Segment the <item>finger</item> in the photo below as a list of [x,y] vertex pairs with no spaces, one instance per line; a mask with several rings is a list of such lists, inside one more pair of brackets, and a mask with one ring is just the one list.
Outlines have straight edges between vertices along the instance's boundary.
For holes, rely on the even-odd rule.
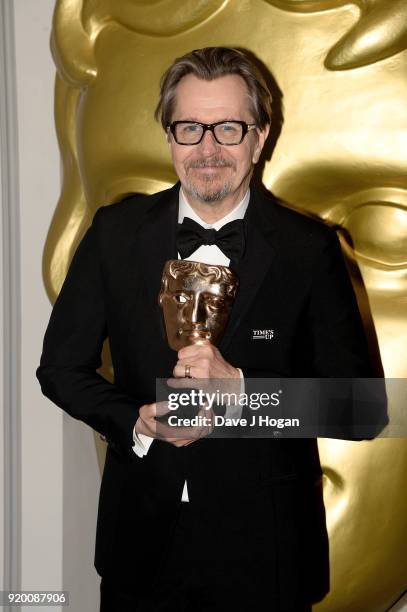
[[[174,443],[180,441],[184,442],[187,441],[190,443],[198,439],[207,435],[213,431],[213,410],[208,412],[203,406],[197,413],[200,417],[205,417],[205,424],[198,426],[169,425],[164,422],[160,422],[152,418],[142,422],[142,427],[140,432],[163,441]],[[167,402],[158,402],[157,410],[166,408],[159,406]],[[211,415],[209,422],[208,415]],[[166,410],[163,414],[167,414]]]
[[188,365],[196,367],[197,366],[202,366],[206,364],[208,365],[214,361],[213,356],[206,354],[201,354],[194,357],[184,358],[179,358],[176,365],[184,367]]
[[156,436],[163,440],[173,440],[186,439],[190,440],[195,438],[194,428],[192,427],[173,425],[168,425],[167,423],[157,422],[156,420]]
[[170,411],[167,401],[162,401],[158,402],[144,405],[140,408],[139,415],[144,421],[150,419],[152,419],[158,416],[162,416],[166,414]]
[[154,418],[158,417],[163,416],[171,412],[167,401],[161,401],[154,404],[155,408],[153,415]]
[[[197,426],[181,426],[183,425],[175,426],[176,425],[171,426],[161,423],[157,423],[157,433],[160,439],[167,440],[188,440],[193,441],[203,436],[207,430],[208,424]],[[200,414],[206,416],[202,413]]]
[[173,376],[177,378],[186,378],[186,365],[190,365],[189,371],[190,377],[195,378],[210,378],[209,371],[209,364],[203,361],[189,364],[184,364],[180,365],[178,362],[173,369]]
[[214,428],[214,414],[212,410],[208,408],[202,407],[198,412],[198,416],[205,417],[204,425],[202,425],[201,429],[201,433],[200,437],[204,437],[212,432]]
[[193,376],[198,377],[198,371],[199,365],[198,367],[196,363],[188,363],[187,361],[183,364],[179,364],[181,363],[177,362],[173,370],[173,376],[176,377],[182,378],[186,377],[186,367],[189,366],[189,370],[191,378]]
[[204,389],[208,388],[209,384],[206,379],[194,378],[170,378],[166,380],[168,387],[179,389],[191,388],[192,389]]
[[149,404],[147,412],[146,409],[142,415],[140,411],[140,419],[141,417],[143,431],[140,432],[151,436],[157,438],[161,437],[158,427],[161,423],[155,419],[160,417],[165,416],[171,412],[168,406],[168,401],[161,401],[150,405]]
[[170,441],[168,442],[170,443],[177,447],[182,447],[191,444],[197,440],[180,440],[176,439],[178,440]]
[[178,352],[178,359],[193,359],[207,353],[210,348],[211,344],[209,342],[201,345],[192,344],[182,348]]

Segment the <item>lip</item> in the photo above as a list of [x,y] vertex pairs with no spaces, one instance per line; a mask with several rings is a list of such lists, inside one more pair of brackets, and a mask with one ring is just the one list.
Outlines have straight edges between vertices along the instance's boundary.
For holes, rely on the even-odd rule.
[[227,168],[227,166],[209,166],[205,167],[201,167],[195,168],[192,169],[201,172],[210,174],[219,172],[219,171]]
[[189,328],[179,328],[178,330],[178,334],[179,336],[184,335],[189,335],[192,333],[197,332],[208,333],[209,331],[206,325],[204,324],[197,324]]
[[197,325],[190,328],[181,328],[180,327],[179,332],[184,334],[186,333],[190,333],[196,331],[208,331],[208,329],[206,325],[204,324],[197,324]]

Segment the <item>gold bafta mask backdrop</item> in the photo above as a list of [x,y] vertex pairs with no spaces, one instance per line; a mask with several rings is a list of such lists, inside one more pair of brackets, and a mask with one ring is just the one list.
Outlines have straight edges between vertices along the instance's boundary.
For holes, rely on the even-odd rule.
[[[152,193],[176,182],[162,129],[153,119],[160,76],[174,58],[194,48],[214,45],[235,46],[250,50],[272,72],[283,94],[284,124],[272,157],[264,164],[263,183],[290,206],[319,217],[338,228],[371,343],[373,356],[380,352],[386,377],[401,378],[407,376],[407,361],[404,356],[407,337],[407,4],[404,0],[218,0],[59,0],[56,4],[51,45],[57,69],[55,103],[56,123],[64,170],[63,189],[48,236],[44,259],[44,277],[51,300],[55,299],[64,278],[71,255],[98,205],[114,202],[130,192]],[[319,612],[382,612],[388,609],[406,589],[407,511],[405,480],[407,465],[407,440],[395,438],[361,442],[319,439],[330,544],[331,592],[315,609]],[[390,392],[390,415],[402,405],[397,393]]]

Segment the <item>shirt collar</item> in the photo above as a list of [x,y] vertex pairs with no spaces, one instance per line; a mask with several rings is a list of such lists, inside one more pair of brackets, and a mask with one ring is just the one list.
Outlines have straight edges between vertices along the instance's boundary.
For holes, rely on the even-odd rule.
[[212,228],[218,231],[222,226],[237,219],[243,219],[245,215],[249,203],[250,195],[250,190],[249,188],[242,199],[232,211],[222,218],[212,224],[207,223],[202,220],[193,209],[188,202],[186,197],[181,187],[180,186],[179,195],[178,223],[182,223],[184,217],[188,217],[198,223],[205,228]]

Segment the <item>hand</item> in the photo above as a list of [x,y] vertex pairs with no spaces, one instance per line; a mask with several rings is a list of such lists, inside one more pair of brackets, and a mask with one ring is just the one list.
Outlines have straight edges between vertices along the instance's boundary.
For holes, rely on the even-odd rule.
[[207,379],[211,378],[222,379],[231,378],[240,379],[239,370],[227,362],[216,347],[207,341],[206,343],[184,347],[178,351],[178,360],[174,368],[173,373],[176,378],[185,378],[185,365],[190,365],[190,373],[193,378]]
[[[168,386],[179,389],[186,388],[192,388],[205,390],[207,392],[214,392],[234,394],[239,394],[241,389],[241,379],[239,370],[226,361],[218,349],[208,342],[203,344],[184,347],[178,351],[178,360],[173,371],[174,377],[167,380]],[[193,379],[185,377],[185,366],[190,365],[190,373]],[[208,379],[215,379],[212,385]]]
[[199,416],[205,416],[207,425],[200,427],[190,427],[172,426],[162,422],[157,421],[156,417],[162,416],[170,412],[167,402],[156,402],[158,403],[147,404],[142,406],[139,411],[139,417],[135,426],[136,432],[170,443],[177,447],[185,446],[200,438],[210,434],[213,430],[213,412],[201,408],[198,413]]

